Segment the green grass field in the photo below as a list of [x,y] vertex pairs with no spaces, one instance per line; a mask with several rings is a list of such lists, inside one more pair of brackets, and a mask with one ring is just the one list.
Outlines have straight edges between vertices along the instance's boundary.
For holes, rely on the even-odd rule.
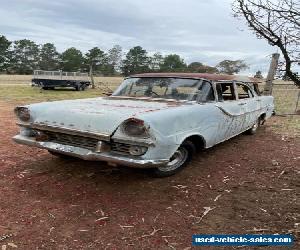
[[41,90],[40,88],[31,86],[31,76],[25,75],[0,75],[0,99],[5,101],[21,103],[26,103],[48,101],[60,100],[67,99],[76,99],[102,96],[103,92],[107,92],[109,89],[113,90],[117,88],[122,81],[124,79],[120,77],[95,77],[95,82],[96,86],[95,90],[90,88],[84,91],[79,92],[72,89],[48,90]]

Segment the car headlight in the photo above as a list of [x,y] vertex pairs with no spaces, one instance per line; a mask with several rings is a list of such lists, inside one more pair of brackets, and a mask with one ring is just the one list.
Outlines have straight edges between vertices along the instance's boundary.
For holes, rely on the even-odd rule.
[[20,135],[28,137],[35,137],[36,135],[36,131],[32,129],[23,127],[21,127],[20,130]]
[[150,137],[149,133],[148,128],[144,123],[144,121],[139,119],[134,118],[130,118],[123,123],[121,127],[123,133],[124,133],[129,136],[136,137],[148,138]]
[[15,109],[15,113],[16,115],[21,121],[28,122],[30,119],[31,118],[29,109],[26,107],[16,107]]

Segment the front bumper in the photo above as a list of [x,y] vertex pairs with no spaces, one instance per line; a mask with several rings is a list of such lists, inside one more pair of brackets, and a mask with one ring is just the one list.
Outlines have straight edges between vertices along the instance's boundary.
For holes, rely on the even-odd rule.
[[168,159],[163,159],[151,160],[132,158],[126,156],[122,156],[111,152],[107,153],[108,152],[97,153],[87,149],[51,142],[36,141],[33,137],[28,137],[20,135],[17,135],[12,138],[17,143],[49,150],[67,155],[73,156],[84,160],[95,161],[103,161],[115,164],[120,165],[139,168],[153,168],[162,166],[166,165],[169,161]]

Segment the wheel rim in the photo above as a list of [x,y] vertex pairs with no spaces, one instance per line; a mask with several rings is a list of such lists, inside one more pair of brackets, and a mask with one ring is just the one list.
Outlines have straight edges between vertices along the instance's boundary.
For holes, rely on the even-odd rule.
[[188,156],[188,150],[182,147],[180,147],[174,154],[170,159],[169,163],[163,167],[157,168],[161,171],[165,172],[172,171],[180,167],[187,160]]
[[257,130],[259,124],[259,120],[258,119],[254,125],[253,124],[252,130],[255,131]]

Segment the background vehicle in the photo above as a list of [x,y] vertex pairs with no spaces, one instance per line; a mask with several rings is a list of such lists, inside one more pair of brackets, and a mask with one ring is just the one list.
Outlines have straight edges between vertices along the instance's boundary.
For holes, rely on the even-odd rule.
[[73,88],[78,91],[84,91],[90,84],[89,76],[88,73],[72,72],[55,71],[51,71],[35,70],[33,76],[32,81],[32,85],[34,86],[38,86],[45,90],[52,90],[57,87],[62,87],[67,88],[65,87]]

